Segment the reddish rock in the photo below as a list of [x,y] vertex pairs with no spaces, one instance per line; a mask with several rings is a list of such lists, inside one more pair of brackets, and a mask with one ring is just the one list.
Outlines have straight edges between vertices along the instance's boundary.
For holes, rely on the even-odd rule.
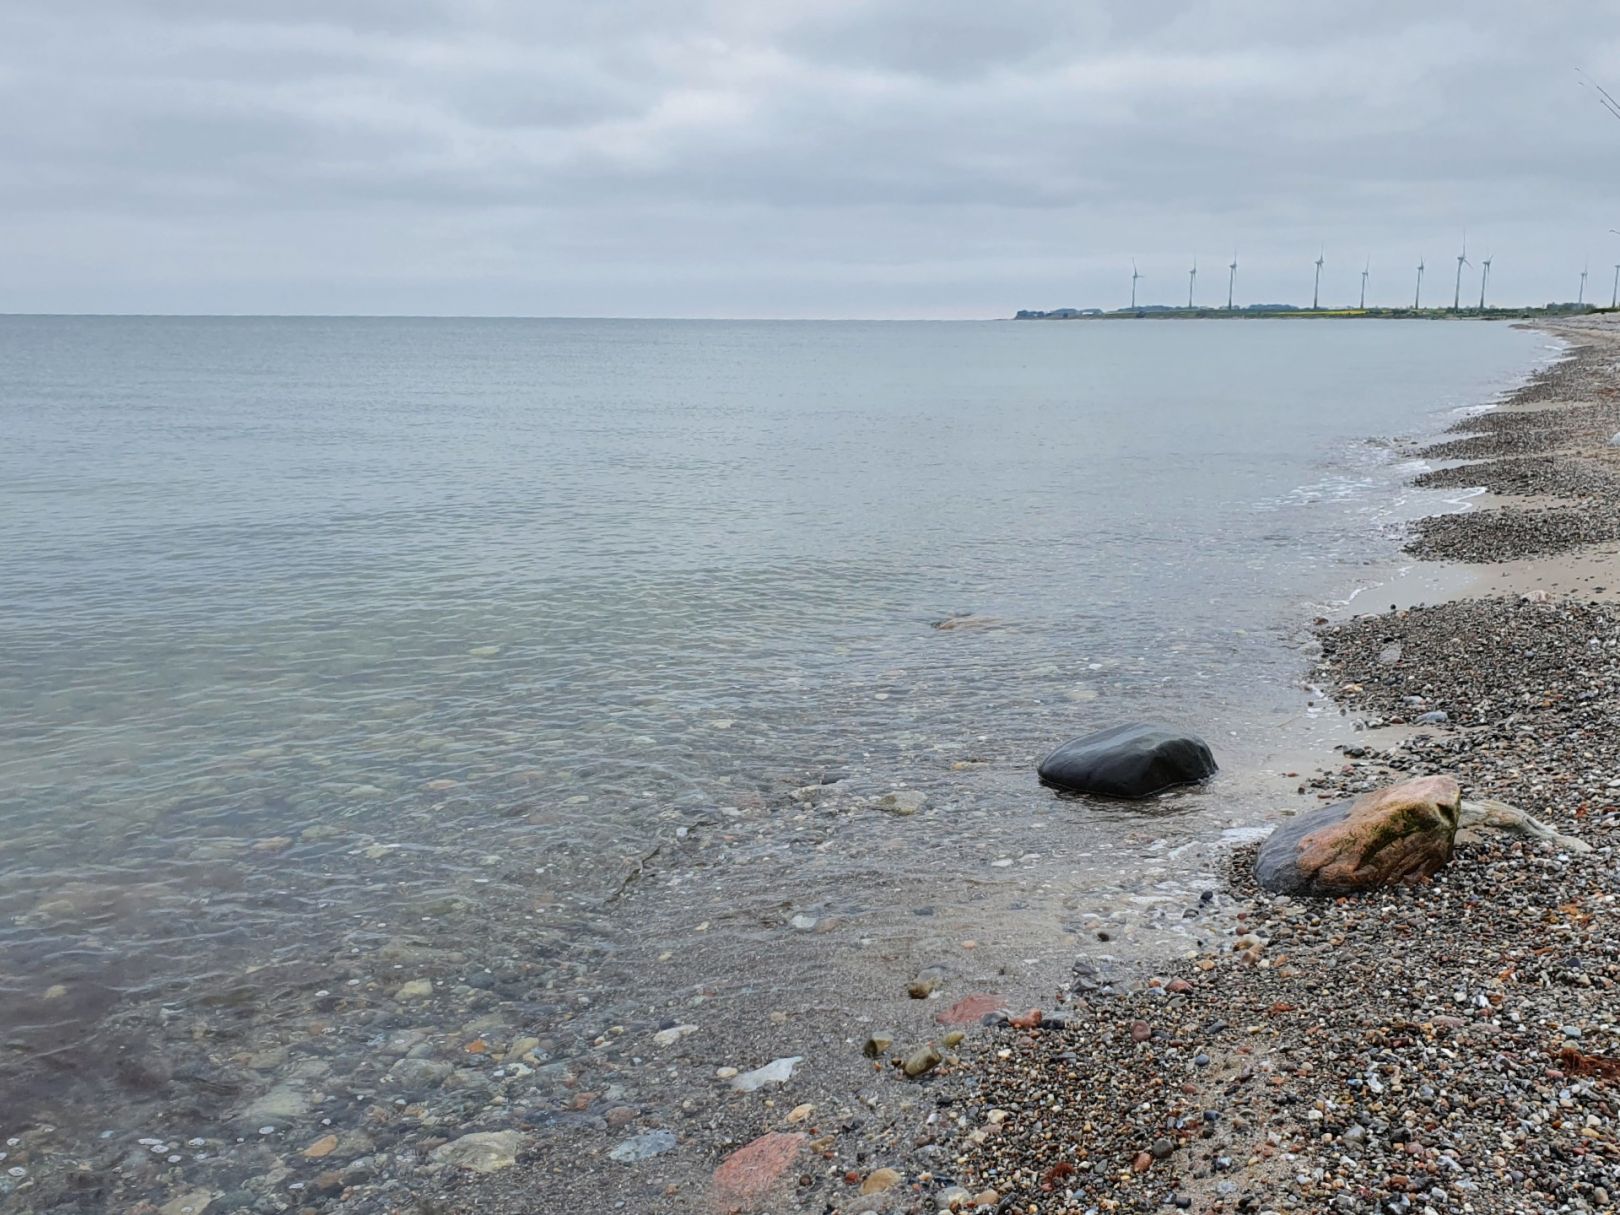
[[728,1155],[714,1173],[711,1185],[711,1206],[717,1215],[734,1215],[757,1210],[803,1149],[808,1137],[802,1133],[770,1132],[758,1138]]
[[1185,994],[1190,993],[1194,990],[1194,986],[1189,982],[1183,979],[1178,978],[1171,981],[1166,987],[1167,991],[1174,994]]
[[1132,1164],[1133,1171],[1137,1173],[1146,1173],[1153,1165],[1153,1156],[1147,1151],[1141,1151],[1136,1154]]
[[984,1016],[998,1011],[1005,1007],[1005,1000],[997,995],[980,993],[968,996],[958,1001],[947,1009],[936,1015],[936,1022],[945,1025],[977,1024]]
[[1292,895],[1340,895],[1400,883],[1412,883],[1430,877],[1450,860],[1461,813],[1461,796],[1457,781],[1445,775],[1413,779],[1314,811],[1276,829],[1262,846],[1255,862],[1255,874],[1262,888]]
[[1130,1031],[1132,1040],[1138,1043],[1146,1041],[1151,1035],[1151,1028],[1148,1022],[1141,1020],[1136,1020],[1131,1023]]

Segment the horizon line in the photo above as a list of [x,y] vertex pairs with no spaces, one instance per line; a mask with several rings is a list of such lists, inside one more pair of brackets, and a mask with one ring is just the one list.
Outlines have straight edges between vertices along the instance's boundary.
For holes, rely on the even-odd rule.
[[37,312],[0,310],[0,319],[341,319],[368,320],[489,320],[671,322],[804,323],[971,323],[1012,319],[1006,315],[947,317],[911,316],[790,316],[766,317],[712,315],[694,316],[477,313],[415,313],[223,312],[101,312],[97,311]]

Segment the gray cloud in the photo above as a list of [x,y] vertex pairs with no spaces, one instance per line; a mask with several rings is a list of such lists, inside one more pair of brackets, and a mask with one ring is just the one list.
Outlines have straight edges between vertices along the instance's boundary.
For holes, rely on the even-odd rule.
[[1274,2],[1124,4],[1055,0],[799,0],[605,4],[196,0],[73,0],[2,19],[0,205],[12,238],[0,251],[0,310],[347,311],[684,315],[998,315],[1020,306],[1118,303],[1134,255],[1149,299],[1184,299],[1186,265],[1198,255],[1212,285],[1236,246],[1243,299],[1302,299],[1318,247],[1328,247],[1325,295],[1350,299],[1370,257],[1376,299],[1406,299],[1418,256],[1444,271],[1466,226],[1474,251],[1494,253],[1493,286],[1503,302],[1571,297],[1584,257],[1600,282],[1620,255],[1619,127],[1577,83],[1577,65],[1620,87],[1620,11],[1599,3],[1321,6]]

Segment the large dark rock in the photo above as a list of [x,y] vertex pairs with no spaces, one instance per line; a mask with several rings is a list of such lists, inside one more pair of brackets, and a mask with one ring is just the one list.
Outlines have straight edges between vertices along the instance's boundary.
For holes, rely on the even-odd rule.
[[1278,827],[1262,845],[1255,862],[1255,877],[1265,890],[1293,895],[1331,896],[1426,879],[1450,860],[1461,811],[1460,790],[1455,780],[1444,775],[1411,780],[1313,811]]
[[1038,769],[1042,782],[1063,790],[1139,800],[1178,786],[1205,781],[1218,770],[1209,746],[1198,737],[1163,726],[1134,723],[1105,730],[1064,744],[1044,759]]

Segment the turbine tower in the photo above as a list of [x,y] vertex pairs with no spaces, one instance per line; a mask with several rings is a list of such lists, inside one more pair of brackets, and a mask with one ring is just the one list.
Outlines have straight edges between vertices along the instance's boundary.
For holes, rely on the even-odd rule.
[[1578,304],[1584,303],[1584,292],[1588,276],[1588,266],[1583,264],[1583,268],[1580,278],[1580,288],[1578,296]]
[[1457,259],[1457,267],[1453,311],[1460,311],[1460,280],[1463,267],[1470,264],[1466,257],[1466,236],[1464,232],[1462,247]]
[[1319,302],[1319,291],[1320,275],[1324,263],[1325,251],[1325,245],[1319,252],[1319,256],[1315,263],[1315,278],[1313,286],[1313,296],[1312,311],[1318,310]]
[[1417,268],[1417,276],[1414,300],[1414,311],[1420,310],[1421,288],[1424,271],[1425,268],[1423,259],[1420,256],[1420,261]]
[[1482,313],[1486,307],[1486,289],[1491,270],[1492,258],[1488,257],[1482,260],[1481,267],[1482,271],[1479,308]]
[[1370,256],[1364,265],[1364,269],[1361,273],[1361,289],[1359,309],[1364,311],[1366,307],[1366,292],[1367,282],[1370,272]]
[[1197,273],[1196,258],[1194,258],[1192,266],[1189,272],[1189,291],[1187,308],[1190,310],[1194,307],[1194,287]]
[[1235,278],[1238,266],[1237,252],[1234,248],[1234,254],[1232,262],[1229,265],[1229,284],[1227,310],[1232,311],[1234,306],[1233,300],[1234,298]]
[[1615,282],[1611,302],[1611,310],[1620,306],[1620,264],[1615,265]]
[[1138,272],[1137,266],[1133,258],[1132,261],[1131,292],[1131,300],[1130,307],[1133,312],[1136,306],[1137,282],[1141,276]]

